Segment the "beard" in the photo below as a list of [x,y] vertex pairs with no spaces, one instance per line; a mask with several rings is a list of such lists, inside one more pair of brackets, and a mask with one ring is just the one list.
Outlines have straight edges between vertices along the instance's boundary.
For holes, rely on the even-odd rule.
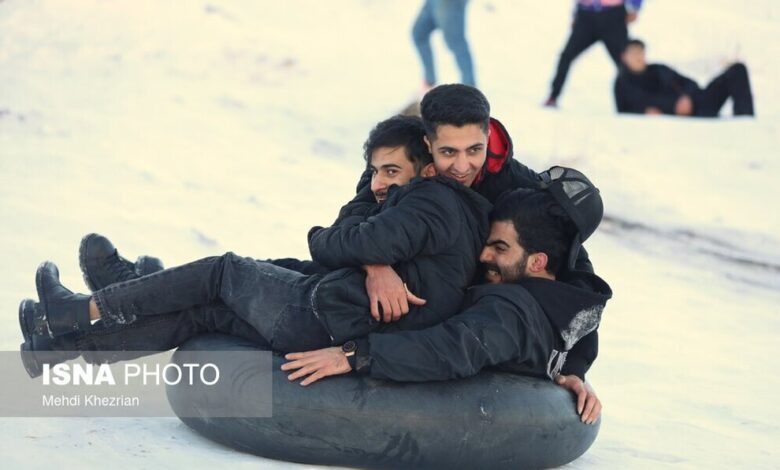
[[518,263],[511,265],[500,265],[496,263],[483,263],[484,278],[489,282],[494,283],[516,283],[523,279],[528,277],[526,271],[529,255],[525,252]]

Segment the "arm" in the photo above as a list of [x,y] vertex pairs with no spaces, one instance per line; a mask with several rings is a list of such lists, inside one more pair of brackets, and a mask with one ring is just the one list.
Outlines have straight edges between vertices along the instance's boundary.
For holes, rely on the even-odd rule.
[[[439,325],[422,330],[383,334],[373,334],[358,340],[358,354],[353,360],[355,371],[360,374],[367,374],[374,378],[402,381],[420,381],[443,380],[472,376],[483,368],[529,355],[533,348],[524,341],[528,325],[524,320],[525,316],[517,314],[517,307],[507,300],[496,296],[488,296],[462,313]],[[319,376],[313,380],[307,379],[307,384],[324,376],[349,372],[353,367],[343,367],[344,359],[335,357],[333,348],[301,353],[292,353],[285,356],[290,361],[282,366],[282,370],[299,370],[288,377],[292,380],[311,374]]]
[[433,181],[416,182],[416,187],[399,197],[395,206],[385,208],[378,214],[357,225],[313,229],[309,235],[309,246],[313,260],[329,268],[358,267],[373,264],[393,265],[421,254],[431,254],[439,252],[452,244],[457,233],[453,226],[459,222],[457,215],[460,209],[451,190]]
[[561,370],[561,374],[566,375],[575,375],[584,381],[586,373],[598,355],[598,329],[585,336],[573,346],[571,350],[568,352],[566,360]]
[[513,360],[524,359],[532,353],[532,346],[528,344],[526,332],[531,330],[525,316],[518,311],[518,307],[502,297],[486,296],[463,312],[438,325],[427,329],[386,334],[371,334],[362,349],[358,348],[360,357],[356,371],[374,378],[402,381],[418,381],[441,380],[466,377],[476,374],[485,367]]

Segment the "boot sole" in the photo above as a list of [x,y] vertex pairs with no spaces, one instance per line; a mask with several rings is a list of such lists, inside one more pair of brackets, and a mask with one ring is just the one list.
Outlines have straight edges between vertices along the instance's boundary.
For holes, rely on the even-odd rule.
[[79,264],[83,279],[88,288],[93,292],[99,290],[96,285],[94,281],[89,277],[88,270],[86,264],[87,246],[90,240],[94,238],[97,234],[91,233],[82,238],[79,248]]
[[[25,341],[20,346],[20,354],[23,365],[26,371],[31,378],[36,378],[42,374],[42,363],[35,352],[33,341],[34,331],[30,331],[30,325],[34,324],[35,306],[34,308],[35,301],[31,299],[25,299],[20,303],[19,310],[19,324]],[[27,318],[30,310],[34,318],[30,319]]]

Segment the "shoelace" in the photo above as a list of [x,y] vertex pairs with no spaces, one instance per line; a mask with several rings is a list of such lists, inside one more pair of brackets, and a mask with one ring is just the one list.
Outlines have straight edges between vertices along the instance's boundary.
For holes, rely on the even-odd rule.
[[119,282],[120,282],[136,278],[137,276],[134,271],[127,266],[128,262],[124,260],[118,255],[118,251],[115,250],[113,254],[108,257],[105,265],[110,274]]

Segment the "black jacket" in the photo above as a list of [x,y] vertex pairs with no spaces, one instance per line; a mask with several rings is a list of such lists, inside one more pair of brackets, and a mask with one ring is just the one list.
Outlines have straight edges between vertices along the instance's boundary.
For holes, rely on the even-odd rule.
[[442,324],[419,331],[407,331],[388,334],[372,334],[358,340],[357,355],[353,361],[356,372],[376,378],[403,381],[445,380],[470,376],[489,366],[495,366],[503,370],[531,375],[553,377],[558,373],[572,346],[583,337],[597,328],[605,305],[612,293],[608,285],[592,273],[575,273],[566,282],[535,278],[525,279],[518,284],[485,284],[469,289],[462,311]]
[[[513,158],[513,143],[509,134],[501,122],[491,117],[490,126],[490,134],[488,144],[488,157],[481,173],[472,188],[487,198],[491,203],[495,203],[499,196],[505,192],[520,188],[536,189],[540,187],[540,179],[538,174]],[[598,355],[598,332],[594,331],[576,344],[561,372],[565,374],[575,374],[584,379],[584,375]],[[584,272],[593,273],[594,269],[585,248],[581,247],[576,260],[575,269]]]
[[[487,157],[482,170],[470,188],[483,196],[491,203],[495,203],[502,193],[520,188],[536,189],[540,188],[540,177],[536,172],[514,159],[512,138],[499,120],[491,117],[489,126],[490,130]],[[596,359],[598,352],[598,332],[594,331],[579,342],[571,352],[562,373],[582,376]],[[342,209],[336,223],[350,217],[360,216],[371,210],[372,205],[375,206],[373,195],[370,190],[371,172],[367,169],[358,181],[356,197]],[[594,269],[585,248],[581,246],[575,265],[575,270],[593,273]]]
[[[492,206],[476,193],[448,178],[414,178],[407,186],[393,188],[377,214],[366,217],[354,216],[330,228],[315,228],[310,232],[309,246],[313,261],[333,271],[324,275],[317,288],[315,298],[317,314],[329,332],[335,344],[376,331],[420,329],[442,322],[457,312],[466,288],[473,282],[478,258],[489,229],[487,216]],[[427,300],[426,306],[410,306],[410,312],[398,321],[388,324],[377,322],[370,316],[369,300],[365,288],[365,273],[361,267],[368,264],[390,264],[413,293]]]
[[630,113],[645,114],[647,107],[654,107],[659,109],[665,114],[675,115],[675,104],[682,95],[688,95],[693,99],[695,111],[702,91],[696,82],[678,73],[669,67],[661,64],[649,64],[644,72],[638,74],[630,71],[625,67],[621,68],[614,85],[614,94],[617,111],[621,113]]

